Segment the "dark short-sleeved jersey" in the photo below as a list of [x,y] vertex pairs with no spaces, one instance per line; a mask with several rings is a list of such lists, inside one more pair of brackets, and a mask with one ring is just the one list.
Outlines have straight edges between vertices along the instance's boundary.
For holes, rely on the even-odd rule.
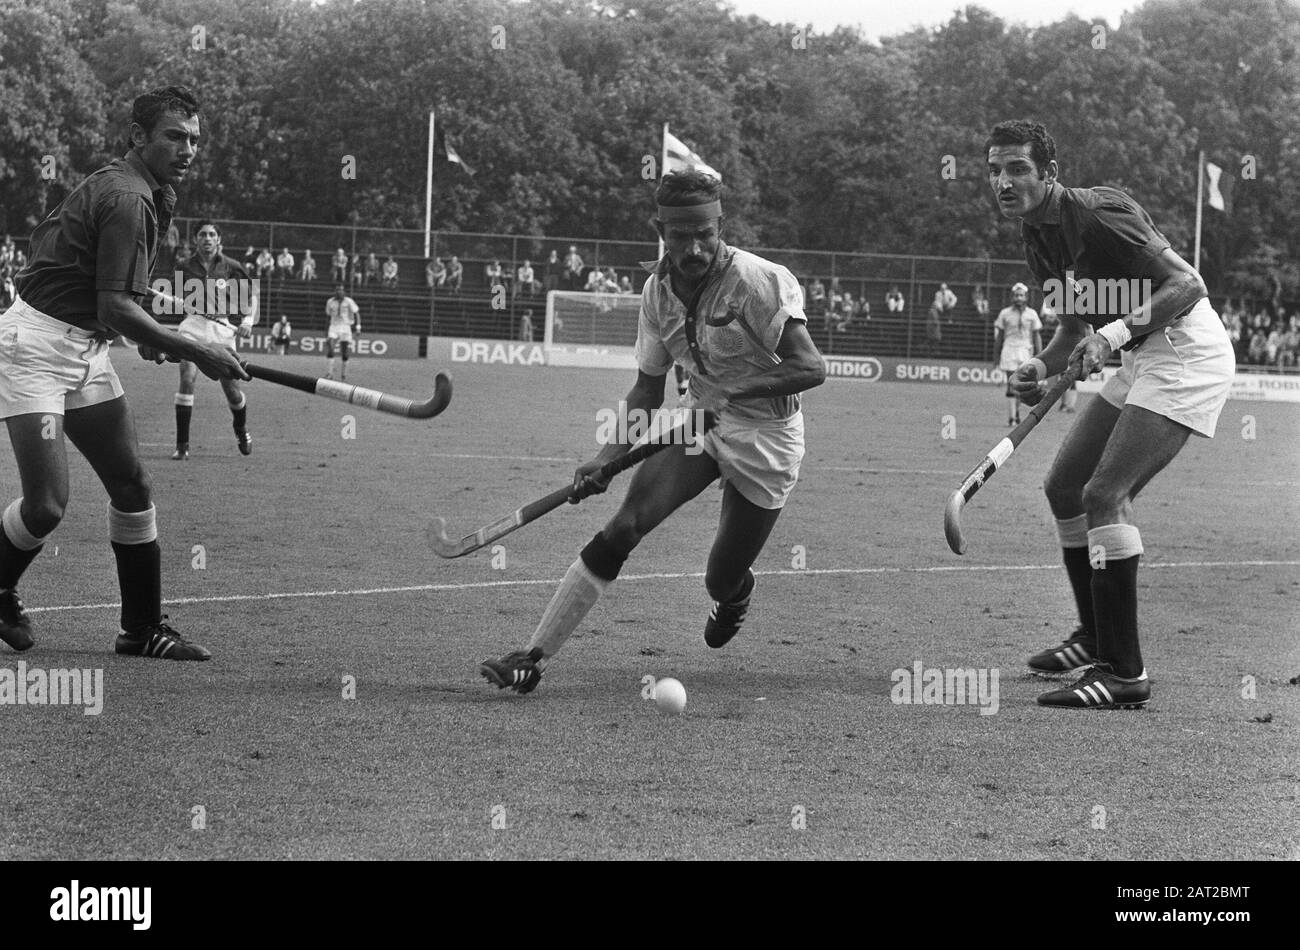
[[[1075,281],[1129,281],[1146,277],[1149,262],[1172,245],[1156,228],[1146,211],[1131,196],[1111,187],[1071,188],[1055,183],[1049,193],[1043,221],[1035,225],[1022,223],[1021,235],[1028,265],[1042,287],[1051,279],[1065,284],[1068,272]],[[1100,327],[1131,312],[1111,312],[1100,306],[1099,312],[1071,313],[1094,327]]]
[[[250,276],[243,263],[222,254],[217,254],[210,264],[200,259],[200,254],[195,253],[188,258],[179,270],[184,288],[187,282],[196,279],[202,282],[224,280],[229,284],[238,281],[243,282],[254,289],[251,296],[256,297],[256,280]],[[212,292],[205,293],[208,312],[204,314],[210,319],[227,318],[237,316],[241,318],[253,315],[243,311],[246,307],[233,305],[247,298],[230,290],[224,300],[217,296],[215,304]]]
[[102,329],[96,317],[98,291],[123,291],[143,300],[149,293],[149,277],[158,250],[159,236],[169,229],[176,198],[171,186],[160,186],[137,154],[133,151],[92,173],[60,203],[32,233],[30,260],[14,281],[23,301],[53,318],[90,330]]

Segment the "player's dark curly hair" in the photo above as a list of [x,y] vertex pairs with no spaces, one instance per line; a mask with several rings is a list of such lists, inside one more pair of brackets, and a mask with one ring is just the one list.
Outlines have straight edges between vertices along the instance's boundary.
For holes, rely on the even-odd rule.
[[195,232],[196,234],[201,231],[206,227],[211,226],[219,238],[221,237],[221,230],[218,224],[214,221],[210,219],[205,218],[199,220],[195,228]]
[[136,98],[133,103],[131,119],[132,123],[138,124],[147,134],[151,134],[161,116],[169,112],[176,112],[189,118],[200,113],[200,107],[196,98],[188,88],[181,86],[167,86],[152,90]]
[[1017,145],[1030,144],[1030,156],[1040,171],[1045,170],[1048,163],[1056,159],[1056,148],[1054,140],[1042,123],[1027,120],[1011,120],[996,124],[985,144],[985,155],[992,146]]
[[669,207],[684,207],[705,204],[721,198],[722,189],[721,180],[694,169],[665,175],[661,180],[655,192],[655,200],[658,205]]

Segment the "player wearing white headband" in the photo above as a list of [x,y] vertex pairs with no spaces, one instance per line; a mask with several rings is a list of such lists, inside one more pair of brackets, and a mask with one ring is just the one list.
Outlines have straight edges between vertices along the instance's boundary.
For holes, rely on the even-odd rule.
[[1028,305],[1028,286],[1018,282],[1011,287],[1012,305],[1001,310],[994,324],[995,336],[995,351],[1000,354],[999,368],[1006,374],[1008,381],[1006,392],[1009,402],[1009,425],[1020,424],[1020,400],[1010,386],[1011,375],[1024,363],[1038,354],[1042,348],[1041,337],[1042,323],[1036,311]]
[[[538,684],[544,660],[552,657],[616,577],[630,554],[650,531],[721,476],[724,486],[720,521],[706,569],[705,585],[715,605],[705,625],[705,643],[719,649],[742,628],[755,582],[752,568],[796,482],[804,450],[800,393],[825,381],[825,365],[806,329],[800,284],[786,268],[723,243],[719,180],[697,170],[664,177],[655,193],[659,211],[653,223],[664,243],[665,257],[645,265],[652,275],[643,288],[636,349],[638,378],[618,410],[633,418],[656,411],[664,401],[666,375],[676,361],[691,368],[690,390],[695,410],[713,414],[717,421],[697,445],[672,445],[649,458],[637,469],[620,509],[572,563],[525,649],[481,664],[481,673],[493,684],[527,694]],[[607,484],[595,477],[600,467],[625,455],[632,445],[611,441],[575,472],[575,487],[581,496],[605,491]]]

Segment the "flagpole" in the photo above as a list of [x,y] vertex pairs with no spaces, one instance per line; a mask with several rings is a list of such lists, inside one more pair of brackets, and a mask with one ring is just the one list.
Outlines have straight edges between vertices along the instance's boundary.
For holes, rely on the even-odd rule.
[[435,116],[432,108],[429,113],[429,124],[427,158],[426,175],[426,198],[424,240],[424,256],[427,262],[430,253],[431,218],[432,196],[432,183],[435,137]]
[[[661,154],[660,175],[661,179],[666,172],[668,159],[667,142],[667,138],[669,130],[669,123],[665,122],[663,126],[663,135],[661,141]],[[665,250],[663,239],[660,237],[658,241],[658,255],[657,260],[662,260]]]
[[1196,206],[1195,235],[1194,260],[1193,265],[1195,270],[1199,272],[1199,265],[1201,250],[1203,177],[1205,164],[1204,151],[1198,151],[1197,197]]

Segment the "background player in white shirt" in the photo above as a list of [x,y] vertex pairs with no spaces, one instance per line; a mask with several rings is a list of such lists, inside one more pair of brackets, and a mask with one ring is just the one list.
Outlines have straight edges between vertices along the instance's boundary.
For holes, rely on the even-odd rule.
[[[995,338],[995,349],[1000,355],[999,368],[1003,370],[1009,380],[1012,373],[1024,363],[1038,354],[1042,350],[1041,336],[1042,324],[1038,315],[1033,308],[1028,307],[1028,287],[1021,282],[1012,286],[1012,305],[1001,310],[994,324]],[[1009,403],[1009,425],[1020,423],[1020,402],[1008,383],[1006,393]]]
[[361,331],[358,306],[352,298],[347,296],[343,284],[336,284],[334,296],[327,300],[325,307],[329,322],[327,336],[328,379],[333,379],[333,373],[336,347],[342,354],[341,380],[346,380],[346,365],[349,359],[354,333],[359,335]]

